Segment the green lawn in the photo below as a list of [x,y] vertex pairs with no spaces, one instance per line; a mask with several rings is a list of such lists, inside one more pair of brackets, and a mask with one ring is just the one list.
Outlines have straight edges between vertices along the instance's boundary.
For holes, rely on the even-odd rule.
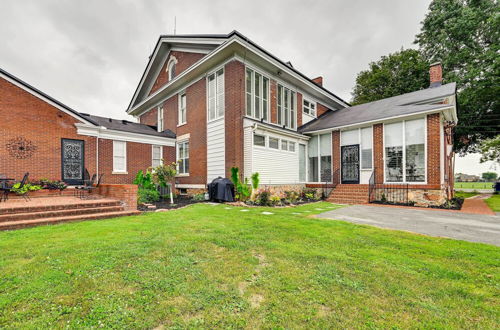
[[455,191],[454,197],[460,197],[465,199],[468,198],[478,195],[480,193],[473,192]]
[[493,190],[492,186],[494,182],[455,182],[454,184],[454,188],[457,189],[489,189]]
[[[115,328],[352,328],[496,328],[500,321],[500,247],[426,236],[309,217],[333,206],[325,202],[293,208],[273,209],[254,208],[242,213],[241,208],[200,204],[174,211],[123,218],[50,226],[0,233],[0,328],[96,327]],[[260,214],[264,210],[274,213],[269,215]]]
[[489,198],[485,200],[485,201],[491,209],[495,212],[500,212],[500,195],[498,194],[494,195],[493,195]]

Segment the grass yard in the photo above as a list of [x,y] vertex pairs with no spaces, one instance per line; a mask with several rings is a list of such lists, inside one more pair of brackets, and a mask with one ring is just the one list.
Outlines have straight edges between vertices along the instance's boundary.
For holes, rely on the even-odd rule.
[[464,198],[464,199],[472,197],[477,195],[480,193],[474,192],[469,192],[459,191],[455,191],[454,196],[457,197]]
[[495,183],[491,182],[455,182],[454,184],[454,188],[457,189],[489,189],[493,190],[492,185]]
[[272,209],[254,208],[242,213],[241,208],[220,205],[198,204],[179,210],[117,219],[83,222],[0,233],[0,328],[95,327],[118,328],[341,328],[497,328],[500,320],[500,247],[413,234],[309,217],[333,206],[327,203],[316,203],[293,208]]
[[485,201],[491,209],[495,212],[500,212],[500,195],[498,194],[494,194],[496,195],[493,195],[487,199]]

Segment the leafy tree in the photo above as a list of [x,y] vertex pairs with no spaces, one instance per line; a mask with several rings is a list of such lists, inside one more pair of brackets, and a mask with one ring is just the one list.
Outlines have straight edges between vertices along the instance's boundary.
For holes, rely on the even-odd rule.
[[490,182],[496,180],[497,176],[498,175],[494,172],[484,172],[483,174],[482,172],[482,177],[485,181]]
[[362,71],[357,75],[356,82],[352,95],[353,95],[352,104],[355,105],[374,101],[426,88],[429,86],[429,65],[418,50],[410,49],[402,50],[382,57],[379,61],[370,63],[368,70]]
[[459,151],[465,152],[477,150],[478,142],[486,138],[493,137],[499,133],[500,119],[499,99],[500,95],[500,55],[499,57],[500,15],[499,4],[497,0],[435,0],[430,4],[429,11],[422,23],[421,31],[416,37],[415,43],[418,44],[423,55],[429,62],[441,61],[443,65],[444,82],[456,82],[458,88],[459,122],[455,132],[455,148]]
[[495,136],[497,137],[491,139],[487,139],[481,142],[479,148],[482,154],[481,160],[479,161],[483,162],[490,161],[495,161],[499,163],[500,163],[500,135]]

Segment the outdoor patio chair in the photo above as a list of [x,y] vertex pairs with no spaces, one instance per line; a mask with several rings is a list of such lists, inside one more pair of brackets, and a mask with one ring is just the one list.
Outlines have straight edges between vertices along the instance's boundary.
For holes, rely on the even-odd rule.
[[90,180],[84,180],[84,185],[75,187],[75,193],[77,193],[79,198],[82,199],[83,197],[84,192],[90,187],[92,187],[95,182],[97,176],[95,173]]
[[[5,203],[8,199],[9,193],[11,193],[13,189],[13,185],[8,187],[6,183],[5,186],[1,187],[0,189],[3,193],[3,195],[0,199],[0,200],[4,199],[3,200]],[[29,174],[29,172],[26,172],[21,182],[20,183],[19,189],[24,187],[24,186],[27,182]],[[24,201],[29,201],[31,200],[29,196],[29,191],[26,192],[26,193],[21,196],[26,200]]]
[[80,196],[81,190],[84,187],[89,185],[90,180],[91,180],[89,171],[85,167],[83,178],[83,185],[75,186],[74,189],[74,195],[75,197]]
[[81,197],[82,199],[84,195],[84,191],[87,191],[88,193],[86,198],[89,198],[91,193],[94,189],[98,188],[102,180],[102,178],[104,175],[105,174],[101,174],[98,179],[95,185],[93,184],[95,180],[95,176],[96,176],[94,173],[93,177],[92,184],[88,186],[82,188],[81,190],[82,194]]

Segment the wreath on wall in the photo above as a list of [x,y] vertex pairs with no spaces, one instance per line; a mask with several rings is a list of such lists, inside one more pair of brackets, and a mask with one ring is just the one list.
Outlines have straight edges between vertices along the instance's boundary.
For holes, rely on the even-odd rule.
[[7,141],[6,148],[12,158],[13,157],[19,159],[24,159],[32,157],[33,153],[37,150],[37,146],[32,143],[32,141],[28,140],[23,137],[18,137]]

